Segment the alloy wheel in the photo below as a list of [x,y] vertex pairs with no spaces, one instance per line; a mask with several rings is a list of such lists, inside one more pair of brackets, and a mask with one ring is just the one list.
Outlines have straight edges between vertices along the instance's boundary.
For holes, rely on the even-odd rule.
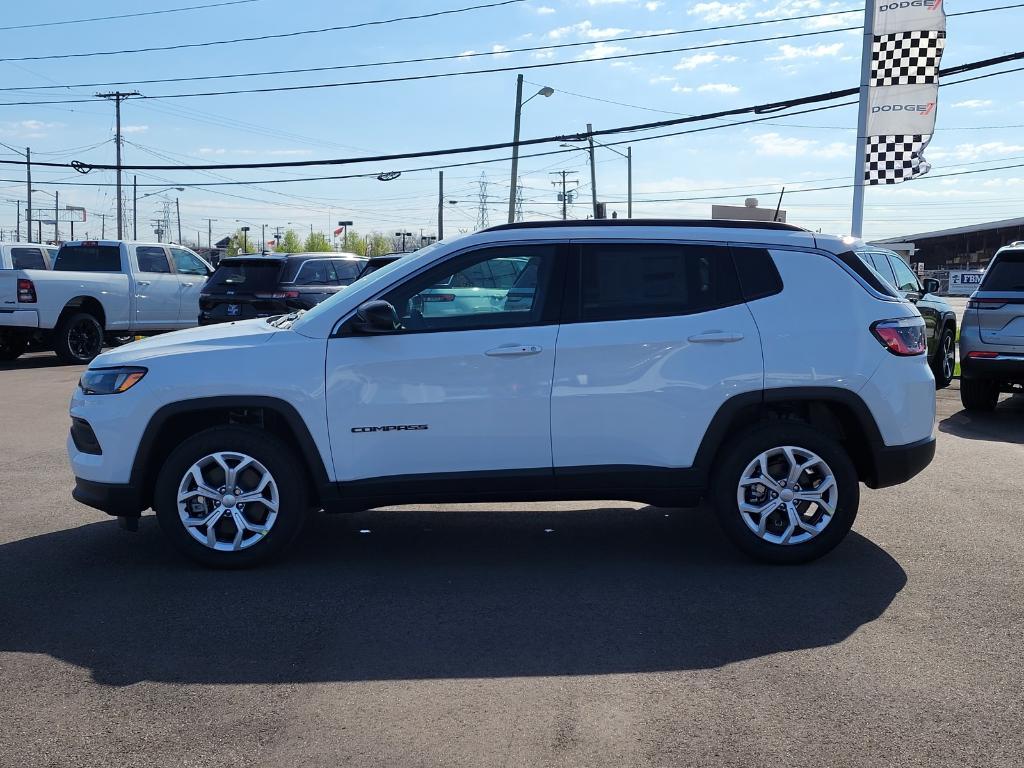
[[252,546],[262,540],[270,531],[278,517],[280,501],[277,483],[267,468],[253,457],[237,452],[217,452],[200,458],[184,474],[178,488],[177,507],[180,520],[190,536],[208,548],[220,551],[238,551]]
[[942,370],[945,381],[952,380],[955,370],[955,342],[952,334],[945,334],[943,338],[941,353],[942,357]]
[[838,501],[838,488],[832,470],[824,460],[809,450],[794,446],[779,446],[763,452],[748,464],[738,483],[736,497],[740,516],[747,527],[759,538],[769,543],[781,545],[797,545],[815,538],[828,526],[835,514]]
[[102,334],[95,322],[82,319],[69,329],[67,342],[68,348],[75,357],[84,360],[94,358],[102,348]]

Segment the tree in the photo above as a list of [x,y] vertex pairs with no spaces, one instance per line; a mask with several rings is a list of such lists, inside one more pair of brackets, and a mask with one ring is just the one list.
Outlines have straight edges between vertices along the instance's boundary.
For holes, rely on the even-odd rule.
[[303,251],[303,242],[294,230],[288,229],[274,250],[280,253],[299,253]]
[[325,235],[321,232],[311,232],[309,236],[305,239],[304,248],[305,252],[328,252],[333,250],[332,246]]
[[368,237],[366,244],[367,250],[366,255],[371,256],[381,255],[392,252],[394,250],[391,246],[391,239],[380,233],[374,233]]
[[246,253],[255,253],[259,244],[249,237],[252,233],[243,233],[239,228],[230,238],[229,244],[227,249],[228,255],[236,255]]

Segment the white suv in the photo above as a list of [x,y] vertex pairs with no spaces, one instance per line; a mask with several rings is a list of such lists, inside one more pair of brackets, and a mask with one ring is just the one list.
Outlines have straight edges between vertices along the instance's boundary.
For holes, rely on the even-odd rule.
[[[152,506],[164,531],[185,553],[210,566],[247,566],[280,552],[297,534],[309,510],[350,511],[395,504],[570,499],[624,499],[665,506],[691,505],[709,495],[728,536],[749,555],[773,562],[802,562],[829,552],[848,533],[858,509],[860,481],[875,488],[907,481],[934,457],[934,379],[927,363],[923,318],[854,254],[855,243],[782,224],[717,221],[600,221],[511,224],[435,244],[374,272],[308,312],[177,332],[107,352],[92,362],[72,399],[69,451],[76,479],[75,499],[117,516],[131,529],[142,511]],[[480,273],[499,274],[490,285]],[[475,289],[487,300],[468,300]]]

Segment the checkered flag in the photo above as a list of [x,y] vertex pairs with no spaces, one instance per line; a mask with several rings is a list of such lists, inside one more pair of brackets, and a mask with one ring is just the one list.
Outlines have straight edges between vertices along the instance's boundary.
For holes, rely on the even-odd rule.
[[886,136],[873,136],[868,139],[866,149],[865,184],[870,185],[895,184],[913,179],[929,172],[932,166],[923,158],[923,153],[931,138],[931,135],[890,135]]
[[947,34],[943,31],[908,31],[873,37],[870,86],[877,87],[900,85],[918,85],[933,84],[937,82],[940,63]]

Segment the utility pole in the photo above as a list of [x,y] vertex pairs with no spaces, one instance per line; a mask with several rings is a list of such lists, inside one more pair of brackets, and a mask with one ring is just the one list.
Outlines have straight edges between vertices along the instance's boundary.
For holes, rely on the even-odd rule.
[[518,171],[518,164],[523,85],[524,77],[520,73],[517,77],[516,100],[516,107],[514,119],[514,127],[511,168],[510,193],[508,215],[508,223],[513,223],[515,219],[515,213]]
[[438,192],[438,240],[443,239],[444,235],[443,227],[444,227],[443,217],[444,207],[444,175],[443,170],[440,169],[438,179],[439,183]]
[[178,244],[182,244],[182,233],[181,229],[180,208],[180,200],[177,196],[175,200],[178,235]]
[[553,181],[552,184],[556,186],[561,185],[561,193],[560,197],[562,204],[562,220],[567,220],[567,205],[569,201],[569,192],[567,189],[567,183],[579,184],[577,179],[567,180],[567,175],[572,171],[564,170],[560,171],[552,172],[551,175],[560,176],[560,181]]
[[212,222],[217,221],[216,219],[208,218],[208,249],[212,249]]
[[478,212],[476,225],[478,230],[482,230],[488,228],[489,224],[488,201],[488,184],[485,173],[482,170],[479,182],[479,195]]
[[262,223],[261,244],[261,252],[265,250],[266,244],[266,225]]
[[15,234],[15,241],[20,239],[21,210],[20,205],[20,200],[16,200],[17,208],[17,224]]
[[105,222],[106,216],[105,212],[100,214],[101,220],[101,240],[105,240]]
[[32,243],[32,234],[31,230],[32,216],[32,194],[31,171],[31,151],[29,147],[26,147],[26,162],[27,184],[27,206],[26,210],[27,236],[27,241]]
[[55,236],[54,245],[59,244],[60,239],[59,226],[59,190],[54,192],[55,201],[55,205],[54,228]]
[[123,239],[122,194],[122,147],[121,124],[121,102],[129,97],[141,95],[138,91],[127,92],[115,91],[117,92],[97,93],[96,97],[107,99],[113,99],[115,104],[116,128],[115,138],[116,142],[116,155],[117,177],[116,189],[117,201],[117,240]]
[[596,220],[598,217],[598,203],[596,183],[596,177],[594,143],[592,131],[592,125],[588,123],[587,126],[589,150],[590,168],[592,196],[593,216]]
[[137,175],[133,175],[133,240],[138,240],[137,225]]
[[523,221],[524,214],[523,207],[523,187],[522,178],[520,177],[517,184],[516,193],[515,220],[519,222]]
[[631,146],[627,146],[627,218],[631,219],[633,216],[632,212],[633,204],[632,177],[632,159]]

